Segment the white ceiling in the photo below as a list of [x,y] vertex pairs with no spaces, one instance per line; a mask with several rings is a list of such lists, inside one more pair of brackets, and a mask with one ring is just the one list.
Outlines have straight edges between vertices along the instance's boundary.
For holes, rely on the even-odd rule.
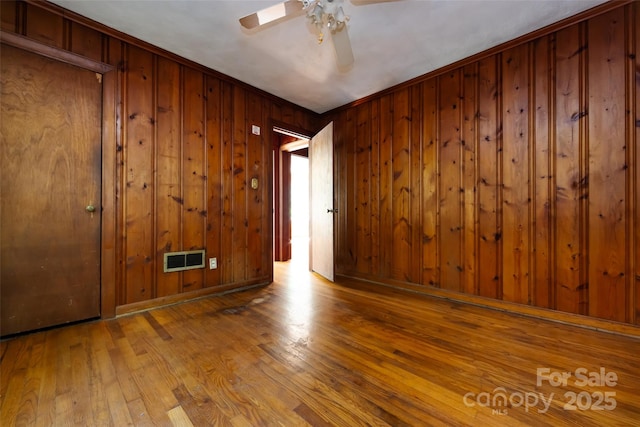
[[244,82],[318,113],[322,113],[424,74],[558,21],[605,2],[601,0],[400,0],[377,2],[373,0],[344,0],[344,11],[349,16],[348,29],[355,58],[355,64],[347,71],[337,70],[331,39],[319,45],[305,15],[301,15],[252,31],[244,30],[238,22],[239,18],[274,4],[279,0],[139,0],[133,1],[111,0],[49,0],[60,6]]

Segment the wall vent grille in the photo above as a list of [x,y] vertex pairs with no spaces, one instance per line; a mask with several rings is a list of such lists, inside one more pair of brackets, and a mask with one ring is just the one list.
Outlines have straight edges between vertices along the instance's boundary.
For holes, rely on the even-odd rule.
[[200,268],[204,268],[205,264],[205,250],[197,250],[195,251],[186,251],[167,253],[164,254],[164,272],[171,272],[187,270]]

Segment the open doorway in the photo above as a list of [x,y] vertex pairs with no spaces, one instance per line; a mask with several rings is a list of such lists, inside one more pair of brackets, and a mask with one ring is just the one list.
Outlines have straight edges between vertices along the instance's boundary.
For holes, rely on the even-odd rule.
[[[308,255],[299,258],[306,258],[306,267],[332,281],[334,277],[334,216],[338,211],[334,205],[333,182],[333,122],[329,122],[320,132],[310,137],[274,128],[273,194],[274,212],[274,261],[288,261],[292,259],[293,230],[292,225],[292,200],[296,201],[298,209],[304,209],[308,219],[296,225],[297,237],[302,237],[302,246],[307,246],[307,251],[297,247],[296,254],[300,255],[308,251]],[[305,178],[296,176],[296,188],[294,193],[292,182],[292,158],[297,156],[306,158],[306,171],[295,171],[304,174]],[[309,225],[307,237],[303,231],[305,221]],[[297,166],[300,159],[295,159]]]
[[274,261],[279,262],[291,261],[305,269],[309,269],[309,183],[308,152],[309,138],[304,133],[291,131],[277,127],[273,128],[273,181],[274,245],[273,249]]
[[296,266],[308,268],[309,258],[309,160],[306,150],[292,152],[291,161],[291,250],[292,253],[291,260]]

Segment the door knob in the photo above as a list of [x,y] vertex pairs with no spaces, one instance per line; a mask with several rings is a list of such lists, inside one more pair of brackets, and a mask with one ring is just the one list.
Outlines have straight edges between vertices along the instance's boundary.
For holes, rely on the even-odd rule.
[[94,206],[90,204],[91,205],[86,206],[85,210],[90,213],[91,213],[95,212],[95,208]]

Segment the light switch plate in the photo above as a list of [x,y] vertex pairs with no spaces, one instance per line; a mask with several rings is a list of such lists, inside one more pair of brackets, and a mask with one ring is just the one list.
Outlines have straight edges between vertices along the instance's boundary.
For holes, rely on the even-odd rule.
[[252,133],[255,135],[260,135],[261,128],[260,127],[256,125],[252,125]]

